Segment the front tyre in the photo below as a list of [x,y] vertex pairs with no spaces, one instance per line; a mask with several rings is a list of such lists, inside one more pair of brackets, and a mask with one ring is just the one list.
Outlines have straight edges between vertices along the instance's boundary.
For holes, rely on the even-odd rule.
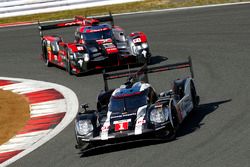
[[199,102],[199,96],[197,96],[196,90],[193,82],[191,82],[191,87],[190,85],[191,89],[190,87],[191,91],[191,94],[192,98],[193,108],[196,108],[198,106]]
[[137,63],[140,64],[146,64],[144,63],[150,64],[151,60],[150,61],[151,57],[151,54],[149,50],[143,50],[139,52],[141,53],[137,55]]
[[83,141],[77,137],[76,138],[77,144],[75,146],[76,149],[81,149],[82,150],[87,149],[90,145],[91,144]]
[[72,71],[70,59],[69,49],[67,48],[66,47],[67,55],[67,63],[66,70],[69,74],[70,75],[74,74],[72,72]]
[[171,126],[167,126],[162,130],[156,134],[156,138],[163,140],[170,141],[175,139],[176,137],[176,130],[170,125]]
[[47,55],[46,54],[45,58],[44,62],[45,60],[45,64],[47,67],[51,67],[51,64],[49,60],[48,59]]
[[42,42],[42,51],[43,53],[42,54],[44,62],[47,67],[50,67],[51,65],[50,60],[49,62],[47,47],[47,43],[44,39]]
[[178,113],[175,106],[174,105],[172,101],[171,104],[171,118],[169,119],[173,120],[171,122],[171,127],[168,128],[171,129],[171,135],[170,133],[171,137],[171,140],[174,140],[176,138],[176,134],[178,129],[180,125],[180,121],[178,115]]
[[170,102],[171,104],[171,114],[169,114],[168,119],[170,122],[165,125],[166,127],[159,132],[161,133],[158,133],[158,138],[169,141],[170,140],[174,140],[176,137],[176,132],[179,126],[179,121],[178,117],[177,112],[172,102]]
[[146,62],[149,66],[151,62],[151,54],[150,51],[146,59]]
[[73,74],[72,71],[71,64],[70,60],[67,60],[67,69],[66,69],[70,76],[71,75]]

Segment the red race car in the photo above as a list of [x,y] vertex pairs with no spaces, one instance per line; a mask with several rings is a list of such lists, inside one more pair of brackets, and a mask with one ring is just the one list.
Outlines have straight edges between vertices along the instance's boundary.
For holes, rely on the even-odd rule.
[[[57,24],[42,25],[38,22],[42,43],[42,56],[47,66],[54,64],[64,68],[71,74],[80,74],[95,69],[100,69],[115,66],[119,66],[129,64],[142,64],[150,62],[151,55],[146,35],[142,32],[133,32],[126,36],[122,28],[114,25],[113,16],[110,14],[109,16],[92,18],[87,18],[79,16],[75,17],[72,21],[56,23]],[[68,27],[77,26],[74,43],[64,43],[62,37],[52,35],[43,36],[43,31],[53,29]]]

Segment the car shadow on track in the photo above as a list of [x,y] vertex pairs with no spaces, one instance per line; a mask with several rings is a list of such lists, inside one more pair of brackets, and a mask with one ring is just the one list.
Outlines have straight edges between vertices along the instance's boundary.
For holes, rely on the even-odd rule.
[[[198,105],[200,106],[191,114],[185,119],[178,131],[176,137],[177,141],[179,136],[180,137],[188,134],[193,132],[198,129],[204,124],[200,122],[207,116],[205,115],[207,115],[217,110],[221,104],[223,104],[231,101],[231,99],[227,99],[229,100],[226,100],[215,102]],[[129,141],[125,143],[118,143],[111,145],[107,145],[103,146],[93,147],[87,150],[81,150],[79,153],[81,158],[97,155],[114,152],[125,150],[142,147],[153,145],[156,145],[168,142],[172,142],[170,141],[153,139],[149,139],[145,140],[146,139],[142,139],[139,141]]]
[[[165,57],[158,55],[157,55],[152,57],[151,58],[151,62],[150,60],[149,66],[152,65],[158,64],[164,61],[169,60],[167,59],[169,58]],[[92,70],[88,72],[82,74],[78,74],[77,77],[82,77],[91,75],[95,75],[100,74],[102,73],[104,69],[94,69],[96,70]],[[128,69],[128,65],[123,65],[121,66],[109,67],[105,69],[105,72],[112,72],[122,70]],[[140,65],[133,64],[135,65],[130,65],[129,68],[138,68],[142,66]]]
[[108,153],[115,152],[132,149],[137,148],[144,147],[152,145],[155,145],[167,142],[163,140],[150,139],[144,140],[146,139],[143,139],[139,141],[131,141],[124,143],[118,143],[110,145],[101,146],[93,148],[86,150],[81,150],[79,153],[80,157],[82,158],[104,154]]
[[150,62],[149,66],[150,65],[153,65],[158,64],[162,62],[169,60],[167,59],[169,58],[158,55],[154,55],[156,56],[152,56]]
[[178,131],[176,136],[177,138],[188,134],[193,132],[198,129],[201,128],[202,124],[203,125],[205,124],[200,122],[204,119],[204,118],[207,115],[213,112],[218,109],[221,104],[227,103],[233,100],[231,99],[227,99],[229,100],[226,100],[215,102],[203,104],[201,104],[195,109],[193,113],[192,113],[185,119],[181,125],[181,126]]

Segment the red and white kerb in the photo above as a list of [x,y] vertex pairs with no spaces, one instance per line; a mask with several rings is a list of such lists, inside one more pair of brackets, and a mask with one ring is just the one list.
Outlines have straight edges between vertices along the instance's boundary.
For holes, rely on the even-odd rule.
[[[68,105],[62,90],[58,90],[55,84],[45,84],[45,82],[40,82],[43,84],[39,84],[39,81],[27,80],[9,80],[0,78],[0,89],[7,90],[23,95],[28,99],[30,106],[30,118],[24,127],[12,138],[7,142],[0,146],[0,165],[9,160],[29,148],[43,138],[52,132],[62,121],[67,113],[68,108],[70,108],[66,106]],[[70,121],[74,118],[72,117],[69,121]]]

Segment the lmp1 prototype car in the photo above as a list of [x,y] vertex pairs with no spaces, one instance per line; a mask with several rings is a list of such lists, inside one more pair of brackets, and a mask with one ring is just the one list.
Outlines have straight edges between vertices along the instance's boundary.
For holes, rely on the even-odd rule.
[[[97,110],[89,110],[87,104],[82,105],[83,111],[78,113],[75,120],[75,132],[77,144],[75,148],[88,149],[91,142],[95,147],[95,144],[112,144],[120,140],[120,142],[126,142],[128,138],[142,139],[145,137],[165,139],[171,140],[175,138],[176,131],[179,125],[183,120],[199,103],[199,96],[197,96],[193,78],[191,59],[189,61],[175,64],[171,64],[152,68],[148,68],[145,66],[138,71],[136,70],[110,74],[106,73],[103,74],[105,86],[105,91],[103,91],[99,94],[97,104]],[[164,91],[159,94],[156,93],[154,88],[148,83],[147,74],[169,70],[187,68],[189,66],[192,76],[187,78],[174,80],[172,89],[168,91]],[[108,89],[108,80],[123,77],[129,77],[127,82],[116,89]]]
[[[47,66],[55,64],[67,69],[70,74],[77,74],[86,72],[93,69],[97,69],[128,64],[140,64],[149,63],[151,55],[146,35],[142,32],[133,32],[126,36],[123,29],[114,25],[114,21],[111,14],[105,17],[89,18],[78,16],[72,21],[55,24],[43,25],[39,24],[40,33],[42,42],[42,56]],[[64,43],[62,37],[52,35],[43,36],[43,31],[46,30],[61,28],[72,26],[79,26],[76,30],[74,43]],[[111,25],[107,23],[111,21]]]

